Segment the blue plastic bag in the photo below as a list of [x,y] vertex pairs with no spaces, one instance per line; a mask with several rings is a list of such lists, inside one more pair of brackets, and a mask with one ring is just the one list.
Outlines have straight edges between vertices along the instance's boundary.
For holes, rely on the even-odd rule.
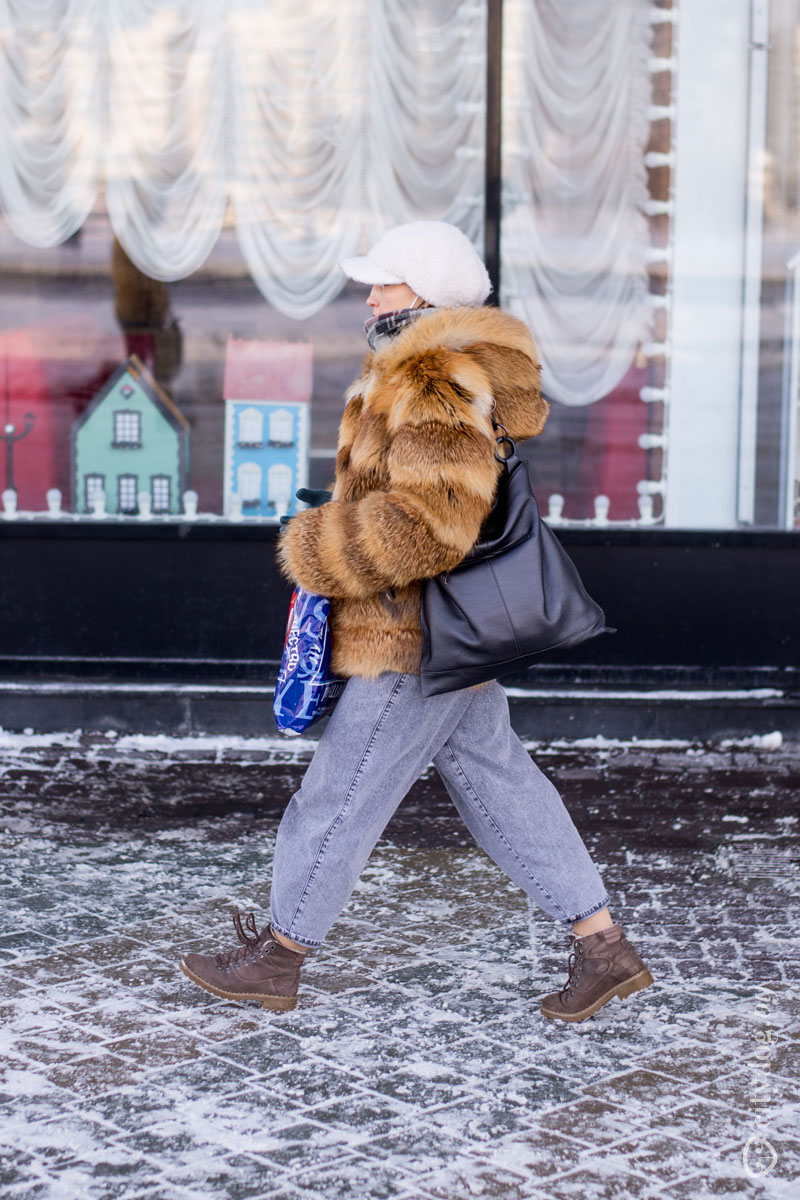
[[309,728],[316,720],[330,711],[344,689],[346,681],[332,674],[330,670],[332,643],[328,617],[330,609],[330,599],[296,587],[290,605],[285,642],[274,695],[273,709],[277,728],[289,734],[299,735]]

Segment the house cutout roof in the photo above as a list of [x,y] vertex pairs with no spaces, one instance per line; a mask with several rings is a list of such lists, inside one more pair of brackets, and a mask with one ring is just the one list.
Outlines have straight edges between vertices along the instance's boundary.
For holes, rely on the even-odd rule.
[[308,403],[311,397],[312,385],[313,350],[311,342],[276,342],[236,339],[230,336],[227,346],[223,395],[225,399],[270,401],[284,403]]
[[127,374],[131,376],[169,423],[178,431],[188,431],[190,427],[188,420],[179,410],[165,391],[161,388],[147,368],[136,355],[132,354],[124,360],[76,420],[75,429],[83,425],[105,399],[117,386]]

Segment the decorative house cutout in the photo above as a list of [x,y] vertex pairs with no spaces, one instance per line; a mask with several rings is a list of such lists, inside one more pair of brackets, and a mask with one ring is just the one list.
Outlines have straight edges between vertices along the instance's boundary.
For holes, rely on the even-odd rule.
[[242,515],[279,519],[282,515],[295,513],[300,506],[295,497],[296,490],[308,485],[309,413],[312,384],[313,353],[311,343],[251,341],[230,338],[227,347],[225,378],[223,391],[225,402],[224,513],[229,517],[240,504]]
[[188,422],[136,355],[131,355],[121,365],[74,423],[72,429],[72,492],[78,513],[92,513],[94,499],[101,493],[105,493],[105,512],[123,515],[137,515],[140,491],[148,491],[153,514],[178,512],[179,499],[188,481]]

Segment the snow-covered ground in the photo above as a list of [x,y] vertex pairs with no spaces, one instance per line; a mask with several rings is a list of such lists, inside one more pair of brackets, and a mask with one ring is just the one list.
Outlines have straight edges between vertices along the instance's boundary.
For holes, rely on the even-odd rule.
[[392,821],[324,948],[308,958],[298,1008],[283,1016],[215,1000],[194,988],[175,967],[182,951],[232,945],[231,908],[266,916],[271,851],[279,815],[314,749],[312,739],[170,738],[77,733],[0,736],[0,850],[3,862],[0,1001],[5,1078],[0,1087],[0,1187],[3,1197],[150,1200],[283,1198],[581,1200],[655,1196],[683,1200],[715,1196],[794,1197],[800,1168],[800,1089],[793,1050],[799,1031],[798,752],[771,737],[707,748],[678,742],[623,743],[602,739],[530,747],[559,788],[603,875],[618,919],[651,968],[655,985],[576,1027],[550,1024],[538,1014],[538,1000],[566,980],[568,940],[471,842],[434,775],[419,782]]

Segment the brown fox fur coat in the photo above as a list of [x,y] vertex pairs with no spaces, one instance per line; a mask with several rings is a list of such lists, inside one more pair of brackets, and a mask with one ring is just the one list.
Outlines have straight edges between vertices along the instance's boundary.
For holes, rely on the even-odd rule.
[[298,513],[283,529],[278,551],[282,573],[308,590],[331,597],[332,668],[338,675],[374,677],[385,671],[419,674],[421,654],[420,581],[456,566],[475,542],[493,501],[499,469],[490,412],[496,400],[495,417],[517,441],[539,434],[550,408],[541,395],[539,361],[525,324],[499,309],[465,307],[428,312],[368,356],[362,376],[350,387],[340,426],[333,498],[323,506]]

